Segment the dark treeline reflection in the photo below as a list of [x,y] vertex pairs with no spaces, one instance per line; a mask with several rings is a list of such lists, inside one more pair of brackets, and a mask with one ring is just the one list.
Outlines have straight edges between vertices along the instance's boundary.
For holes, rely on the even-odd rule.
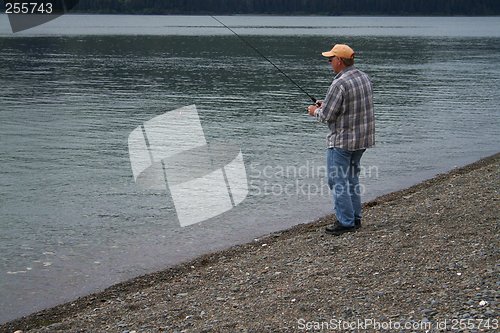
[[355,0],[245,0],[150,0],[67,0],[68,7],[72,7],[75,2],[79,4],[75,7],[75,11],[94,13],[161,14],[313,14],[336,15],[500,15],[500,0],[436,0],[432,1],[424,0]]

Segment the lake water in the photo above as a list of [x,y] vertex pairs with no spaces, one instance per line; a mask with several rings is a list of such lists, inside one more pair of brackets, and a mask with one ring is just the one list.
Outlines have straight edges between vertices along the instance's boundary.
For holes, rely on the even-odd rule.
[[[245,44],[209,17],[161,16],[64,16],[39,27],[13,35],[5,14],[0,17],[0,323],[89,293],[132,277],[158,270],[193,257],[309,221],[331,212],[331,201],[323,178],[326,128],[304,115],[309,99]],[[323,98],[332,77],[329,65],[320,54],[334,43],[347,42],[357,51],[357,66],[368,73],[374,81],[377,125],[377,145],[363,156],[364,201],[408,186],[436,174],[498,152],[500,116],[500,18],[316,17],[220,17],[316,98]],[[134,183],[127,142],[130,133],[145,122],[168,111],[195,104],[208,143],[230,143],[242,150],[251,192],[241,204],[227,212],[198,224],[180,227],[169,191],[143,190]]]

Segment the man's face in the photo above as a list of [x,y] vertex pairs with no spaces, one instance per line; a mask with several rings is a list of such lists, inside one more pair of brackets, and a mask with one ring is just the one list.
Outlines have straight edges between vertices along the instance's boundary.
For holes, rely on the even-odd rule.
[[341,61],[338,57],[334,56],[333,57],[329,57],[329,59],[328,61],[330,62],[332,69],[335,73],[339,73],[341,70]]

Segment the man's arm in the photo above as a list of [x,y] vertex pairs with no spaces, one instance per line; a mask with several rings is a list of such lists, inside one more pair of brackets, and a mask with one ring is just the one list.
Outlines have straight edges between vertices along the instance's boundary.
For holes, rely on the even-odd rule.
[[335,122],[340,110],[343,100],[344,96],[342,87],[337,85],[332,84],[330,87],[324,102],[321,107],[315,111],[315,115],[319,121],[324,122]]
[[337,85],[332,84],[330,87],[324,102],[318,107],[313,105],[308,107],[308,111],[311,116],[315,116],[319,121],[324,122],[334,122],[338,116],[343,100],[344,96],[342,87]]

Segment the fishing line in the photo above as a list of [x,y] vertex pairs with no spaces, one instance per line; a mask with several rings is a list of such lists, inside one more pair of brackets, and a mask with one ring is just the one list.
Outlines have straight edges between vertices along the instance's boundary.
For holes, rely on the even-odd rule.
[[211,16],[213,19],[229,30],[235,35],[243,42],[272,65],[276,69],[282,74],[291,82],[310,98],[313,102],[315,104],[317,103],[317,99],[315,98],[306,91],[297,83],[290,77],[284,72],[268,58],[255,47],[245,39],[243,38],[239,35],[232,29],[214,16]]

